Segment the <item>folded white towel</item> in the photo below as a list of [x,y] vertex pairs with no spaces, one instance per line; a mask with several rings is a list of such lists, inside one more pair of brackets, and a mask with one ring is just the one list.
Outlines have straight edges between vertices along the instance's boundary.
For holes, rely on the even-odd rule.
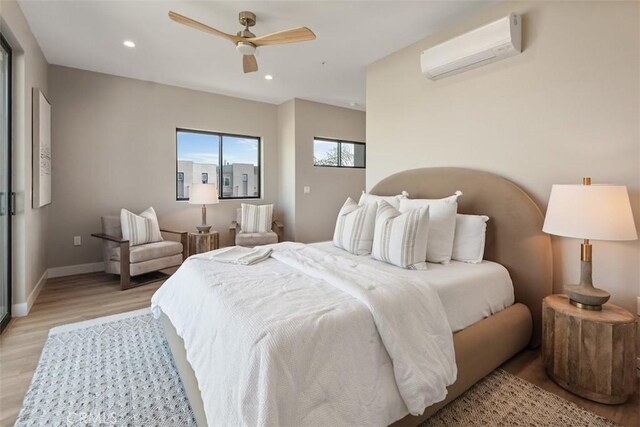
[[206,259],[214,261],[239,265],[252,265],[268,259],[270,257],[272,250],[271,248],[263,248],[259,247],[253,248],[247,248],[238,246],[234,246],[225,250],[210,252],[206,254],[202,254],[197,256],[198,259]]

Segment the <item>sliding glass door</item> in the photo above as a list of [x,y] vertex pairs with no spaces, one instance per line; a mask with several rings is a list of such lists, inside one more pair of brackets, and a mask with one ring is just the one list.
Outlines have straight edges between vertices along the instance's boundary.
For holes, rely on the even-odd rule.
[[11,211],[11,126],[11,49],[0,33],[0,332],[4,329],[10,319],[11,311]]

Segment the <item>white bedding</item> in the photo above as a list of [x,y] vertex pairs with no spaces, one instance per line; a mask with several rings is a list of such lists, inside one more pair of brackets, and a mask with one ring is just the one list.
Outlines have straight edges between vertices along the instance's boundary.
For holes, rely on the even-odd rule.
[[433,286],[437,291],[446,313],[449,324],[453,332],[461,330],[507,307],[511,306],[514,302],[514,291],[512,281],[506,269],[500,264],[488,261],[477,264],[472,264],[454,261],[447,265],[427,263],[427,271],[418,271],[402,269],[371,258],[366,256],[356,256],[333,246],[331,242],[321,242],[310,245],[321,250],[340,255],[377,268],[387,271],[400,277],[410,278]]
[[273,244],[273,258],[250,267],[213,262],[204,254],[190,258],[152,297],[152,306],[156,315],[162,309],[185,342],[187,358],[194,370],[201,392],[209,425],[387,425],[409,413],[421,413],[425,407],[445,398],[447,386],[455,381],[456,373],[451,330],[435,287],[398,274],[399,268],[389,270],[362,262],[363,256],[352,259],[300,244]]

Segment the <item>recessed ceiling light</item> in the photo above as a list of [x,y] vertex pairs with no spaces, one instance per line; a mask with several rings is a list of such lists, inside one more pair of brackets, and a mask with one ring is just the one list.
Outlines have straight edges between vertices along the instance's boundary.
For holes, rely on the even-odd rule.
[[131,48],[133,48],[137,45],[132,41],[130,40],[126,40],[123,42],[124,46]]
[[269,75],[265,75],[264,78],[267,80],[272,80],[273,78],[273,76],[268,74]]
[[348,104],[352,107],[355,107],[359,105],[357,102],[352,101],[353,102],[351,102]]

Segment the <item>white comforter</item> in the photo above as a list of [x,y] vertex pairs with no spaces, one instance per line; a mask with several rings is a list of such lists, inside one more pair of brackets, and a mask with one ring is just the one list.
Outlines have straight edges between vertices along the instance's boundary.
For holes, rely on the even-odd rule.
[[419,414],[428,406],[445,398],[447,386],[455,382],[456,370],[451,331],[437,293],[431,287],[401,279],[386,271],[301,244],[285,243],[272,246],[272,259],[252,266],[240,266],[210,261],[207,254],[191,257],[152,297],[152,306],[156,314],[162,309],[185,342],[187,357],[194,370],[201,392],[209,425],[278,425],[282,426],[321,425],[387,425],[409,413]]

